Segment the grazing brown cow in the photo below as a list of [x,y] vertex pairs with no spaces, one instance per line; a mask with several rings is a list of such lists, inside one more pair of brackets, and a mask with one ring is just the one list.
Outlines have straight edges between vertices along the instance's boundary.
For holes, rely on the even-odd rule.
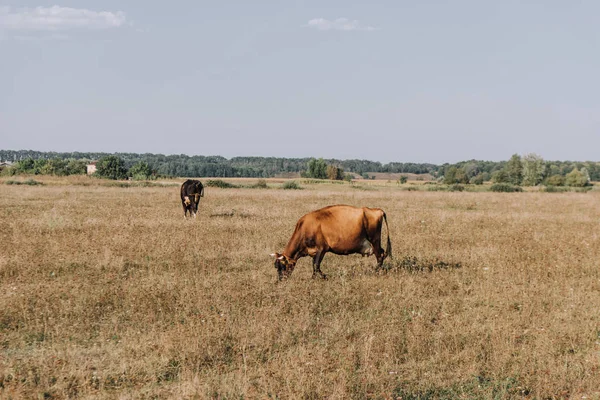
[[190,215],[196,217],[199,202],[200,198],[204,196],[204,188],[201,182],[197,180],[186,180],[181,187],[180,193],[182,204],[184,211],[184,219],[187,215],[189,210]]
[[[381,267],[385,258],[392,253],[389,231],[385,212],[378,208],[356,207],[345,205],[333,205],[309,213],[300,218],[297,223],[293,234],[282,254],[276,253],[270,255],[274,257],[279,279],[286,278],[291,275],[299,258],[310,255],[313,259],[313,279],[318,275],[326,280],[326,276],[319,268],[324,255],[328,252],[340,255],[345,255],[357,253],[367,256],[375,254],[377,261],[377,268]],[[388,231],[387,246],[385,252],[381,247],[381,228],[384,220]]]

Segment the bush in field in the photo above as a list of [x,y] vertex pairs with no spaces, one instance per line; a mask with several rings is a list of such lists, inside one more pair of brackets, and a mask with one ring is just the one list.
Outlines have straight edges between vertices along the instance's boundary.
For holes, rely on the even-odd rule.
[[463,185],[459,184],[454,184],[450,186],[449,187],[449,191],[453,191],[451,192],[457,191],[461,192],[465,190],[465,187]]
[[353,175],[349,173],[345,173],[347,174],[344,174],[344,181],[351,182],[352,182],[353,176]]
[[212,180],[207,180],[205,184],[205,186],[211,187],[215,187],[224,189],[229,188],[237,188],[238,186],[233,184],[229,182],[224,181],[220,179],[216,179]]
[[495,192],[521,192],[523,191],[521,187],[517,186],[507,183],[495,183],[497,184],[493,184],[490,188],[490,191]]
[[589,184],[589,177],[576,168],[574,168],[571,172],[566,175],[565,182],[566,186],[577,187],[583,187]]
[[0,169],[0,176],[13,176],[17,174],[17,168],[16,170],[15,166],[10,166],[8,167],[7,167]]
[[565,184],[565,177],[561,175],[555,174],[557,175],[553,175],[546,179],[545,184],[548,186],[564,186]]
[[5,184],[10,185],[25,185],[32,186],[43,185],[43,183],[38,181],[32,180],[34,179],[28,179],[30,180],[22,181],[16,181],[10,180],[5,182]]
[[510,179],[508,173],[505,169],[504,169],[493,172],[491,178],[493,182],[498,183],[510,183],[509,181]]
[[85,175],[87,172],[86,162],[82,160],[78,160],[73,159],[69,160],[67,166],[66,164],[67,175]]
[[116,180],[121,179],[127,178],[127,171],[124,165],[124,161],[120,158],[112,155],[101,158],[97,163],[97,169],[94,175],[103,178]]
[[129,175],[135,180],[147,180],[156,179],[151,168],[147,163],[143,161],[139,161],[139,162],[132,166],[129,171]]
[[571,189],[567,187],[562,186],[558,186],[548,185],[550,186],[546,186],[543,190],[545,192],[551,193],[560,192],[567,192],[571,191]]
[[287,181],[282,185],[282,189],[289,190],[293,190],[302,189],[302,187],[295,181]]
[[404,175],[403,176],[402,174],[398,180],[399,184],[404,184],[406,183],[408,178]]
[[469,182],[470,184],[481,185],[484,183],[484,175],[481,173],[471,178]]
[[267,183],[265,179],[260,179],[251,187],[256,188],[263,189],[267,189],[268,187]]

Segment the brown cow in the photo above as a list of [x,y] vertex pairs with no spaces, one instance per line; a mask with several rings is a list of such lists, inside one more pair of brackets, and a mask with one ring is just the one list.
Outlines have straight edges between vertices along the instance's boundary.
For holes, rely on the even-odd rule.
[[[279,279],[286,278],[291,275],[299,258],[310,255],[313,259],[313,279],[318,275],[326,280],[326,276],[320,269],[320,265],[324,255],[328,252],[340,255],[345,255],[357,253],[367,256],[375,254],[377,261],[377,268],[381,267],[385,258],[392,253],[389,231],[385,212],[378,208],[361,208],[345,205],[333,205],[309,213],[300,218],[297,223],[293,234],[282,254],[276,253],[270,255],[274,257]],[[384,220],[388,231],[387,246],[385,252],[381,247],[381,228]]]

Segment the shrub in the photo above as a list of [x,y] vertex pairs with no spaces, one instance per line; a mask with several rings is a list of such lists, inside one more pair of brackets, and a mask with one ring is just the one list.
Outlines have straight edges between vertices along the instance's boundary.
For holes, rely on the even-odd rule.
[[268,187],[267,183],[265,179],[260,179],[253,185],[251,186],[254,188],[265,189],[269,188]]
[[495,192],[521,192],[523,191],[521,187],[506,183],[495,183],[497,184],[493,184],[490,188],[490,191]]
[[398,179],[398,182],[401,184],[405,184],[407,181],[407,177],[403,175]]
[[580,171],[576,168],[574,168],[571,172],[566,175],[565,182],[567,186],[578,187],[583,187],[587,185],[588,185],[588,177],[584,176],[586,175]]
[[591,190],[592,190],[592,186],[587,186],[583,187],[577,187],[573,188],[573,191],[578,192],[586,193],[587,192]]
[[120,158],[116,156],[111,155],[101,158],[97,163],[97,169],[95,175],[102,178],[117,180],[127,178],[127,171],[124,165],[124,161]]
[[448,190],[448,186],[446,185],[439,185],[435,184],[437,185],[429,186],[427,190],[430,191],[446,191]]
[[282,189],[289,190],[295,190],[302,189],[302,188],[297,182],[292,180],[293,181],[287,181],[282,185]]
[[481,185],[484,183],[485,179],[483,174],[481,173],[471,178],[469,183],[477,185]]
[[459,184],[454,184],[449,187],[449,191],[453,191],[451,192],[457,191],[461,192],[465,190],[465,187],[463,185]]
[[543,188],[542,192],[567,192],[571,190],[570,188],[561,186],[554,186],[550,185]]
[[30,186],[43,185],[43,183],[32,179],[29,179],[25,181],[16,181],[10,180],[5,182],[5,184],[10,185],[28,185]]
[[561,175],[556,174],[551,176],[545,182],[547,186],[564,186],[565,182],[565,177]]
[[238,188],[238,186],[233,184],[229,182],[224,181],[220,179],[213,179],[215,180],[210,180],[206,181],[205,186],[211,187],[215,187],[224,189],[229,188]]
[[154,172],[151,168],[147,163],[143,161],[139,161],[139,162],[132,166],[129,171],[130,176],[136,181],[141,180],[147,180],[156,179],[153,173]]

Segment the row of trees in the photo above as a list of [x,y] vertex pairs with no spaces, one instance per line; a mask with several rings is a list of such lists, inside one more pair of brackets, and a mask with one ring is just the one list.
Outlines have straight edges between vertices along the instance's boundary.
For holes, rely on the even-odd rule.
[[40,159],[26,158],[15,163],[11,168],[7,168],[5,173],[10,175],[17,174],[51,175],[64,176],[70,175],[85,174],[87,162],[82,160],[53,158],[49,159],[39,158]]
[[[236,157],[229,159],[219,156],[200,156],[124,153],[91,153],[78,152],[70,153],[40,152],[28,150],[0,150],[0,161],[18,162],[28,160],[39,163],[36,168],[26,168],[35,173],[49,173],[40,167],[44,160],[56,164],[58,159],[66,162],[100,160],[113,155],[122,161],[124,168],[129,171],[134,165],[143,162],[155,175],[193,177],[197,176],[216,177],[247,177],[264,178],[286,173],[300,173],[308,177],[330,178],[334,176],[338,179],[347,177],[347,172],[364,176],[368,173],[384,172],[391,173],[399,173],[430,174],[435,178],[454,183],[478,183],[491,180],[499,181],[514,180],[514,172],[508,174],[514,164],[505,171],[507,164],[514,163],[513,157],[508,161],[490,161],[472,160],[451,164],[438,165],[426,163],[393,163],[384,164],[367,160],[351,160],[263,157]],[[584,168],[591,180],[600,181],[600,162],[545,161],[538,156],[529,154],[522,157],[516,155],[521,161],[521,184],[539,184],[540,174],[530,167],[543,165],[542,182],[556,174],[565,177],[575,169],[581,172]],[[77,168],[68,168],[68,175]],[[512,177],[505,178],[506,173]],[[52,170],[60,171],[61,167]]]
[[509,183],[513,185],[535,186],[542,184],[554,186],[567,186],[582,187],[590,184],[592,177],[588,168],[593,170],[595,180],[600,179],[600,166],[596,163],[588,163],[550,162],[544,161],[542,157],[533,153],[522,156],[515,154],[507,162],[493,166],[492,169],[480,169],[476,163],[468,162],[462,165],[451,165],[446,168],[443,177],[443,181],[448,184],[463,183],[481,184],[486,181],[491,180],[496,183]]
[[[57,176],[78,175],[82,175],[87,173],[87,161],[71,159],[64,160],[59,158],[43,159],[25,158],[4,169],[2,173],[6,175],[26,174],[39,175],[53,175]],[[131,178],[135,180],[141,180],[156,179],[157,175],[155,171],[144,161],[140,161],[128,168],[123,160],[115,155],[102,157],[96,164],[96,170],[95,175],[99,177],[111,179],[124,179]]]

